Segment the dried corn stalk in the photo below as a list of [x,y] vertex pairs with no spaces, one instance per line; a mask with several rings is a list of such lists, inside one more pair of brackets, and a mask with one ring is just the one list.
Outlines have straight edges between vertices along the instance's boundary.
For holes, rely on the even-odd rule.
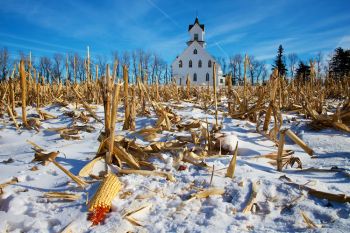
[[307,153],[311,156],[312,156],[314,152],[313,151],[311,148],[306,145],[306,143],[305,143],[295,134],[289,129],[284,133],[287,135]]
[[248,201],[245,207],[242,212],[244,213],[248,213],[251,212],[253,206],[256,202],[256,198],[258,193],[258,183],[256,182],[252,182],[252,190]]
[[237,142],[235,150],[233,154],[233,156],[229,164],[229,166],[227,170],[226,177],[233,178],[234,176],[234,175],[236,164],[238,149],[238,142]]
[[78,194],[73,193],[59,192],[47,192],[49,193],[45,193],[44,196],[46,198],[60,199],[69,201],[73,201],[78,200],[81,196]]
[[27,119],[26,108],[27,90],[27,84],[25,68],[24,61],[22,60],[21,59],[20,64],[21,88],[22,107],[22,121],[25,127],[27,127]]
[[116,84],[114,87],[113,99],[111,113],[110,125],[109,136],[109,146],[108,151],[106,155],[106,160],[107,164],[111,164],[112,162],[112,155],[114,148],[114,140],[115,132],[114,134],[115,129],[116,119],[117,112],[119,100],[119,98],[120,84]]
[[176,180],[174,176],[170,173],[158,171],[139,170],[125,169],[120,169],[118,172],[122,174],[136,174],[146,176],[159,176],[165,178],[170,181],[173,182],[177,181]]
[[140,166],[138,162],[133,156],[133,155],[127,152],[123,147],[118,144],[120,143],[115,143],[114,147],[113,148],[113,153],[116,158],[127,163],[128,166],[135,169],[140,169]]
[[96,164],[96,162],[103,160],[103,157],[100,157],[96,158],[91,161],[87,164],[80,170],[78,175],[82,177],[88,177],[91,173],[95,164]]
[[304,213],[306,212],[300,211],[301,214],[305,223],[307,224],[308,228],[318,228],[318,226]]
[[137,203],[132,203],[130,207],[126,210],[124,212],[123,217],[128,220],[128,221],[134,225],[138,226],[142,226],[142,225],[139,221],[135,219],[135,215],[140,214],[145,211],[149,209],[152,205],[151,203],[145,203],[141,204]]
[[350,197],[345,194],[335,194],[321,191],[308,187],[305,185],[301,185],[294,182],[289,178],[285,176],[282,176],[279,178],[287,181],[285,183],[303,190],[307,191],[309,195],[311,195],[321,199],[326,199],[330,201],[333,201],[343,203],[350,202]]
[[0,184],[0,188],[1,190],[7,186],[13,184],[18,183],[18,179],[15,177],[10,180],[10,181]]
[[225,189],[221,188],[209,188],[198,192],[194,194],[193,194],[191,198],[182,203],[182,206],[180,204],[180,209],[183,205],[195,199],[200,199],[210,197],[208,196],[223,195],[225,193]]
[[57,162],[55,159],[58,156],[59,152],[56,152],[44,153],[40,151],[36,151],[35,156],[35,157],[32,162],[36,162],[37,161],[46,166],[47,165],[51,162],[57,167],[61,170],[82,188],[86,186],[87,184],[87,183],[76,176],[69,171]]

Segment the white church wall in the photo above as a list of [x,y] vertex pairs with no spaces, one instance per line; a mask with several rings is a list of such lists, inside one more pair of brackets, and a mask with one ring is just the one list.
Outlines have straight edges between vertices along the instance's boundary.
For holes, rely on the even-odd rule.
[[[213,66],[215,61],[212,56],[209,55],[205,50],[199,43],[195,41],[173,62],[172,67],[173,77],[175,77],[178,85],[186,85],[187,74],[190,76],[191,84],[196,85],[209,85],[213,84]],[[224,85],[224,78],[222,77],[222,73],[220,65],[216,64],[217,69],[216,76],[218,77],[217,82],[218,85]],[[188,66],[190,59],[192,62],[192,68]],[[198,67],[200,59],[202,63],[202,67]],[[179,63],[180,59],[182,62],[182,67],[179,67]],[[194,80],[194,74],[198,75],[197,76],[197,81]],[[211,67],[208,67],[208,62],[211,61]],[[209,81],[206,80],[207,74],[209,75]],[[192,53],[196,48],[197,54]]]
[[205,33],[198,24],[196,24],[191,28],[190,32],[189,30],[191,36],[191,40],[194,41],[194,35],[197,34],[198,34],[198,40],[200,41],[204,41],[204,33]]
[[[182,54],[176,58],[172,65],[172,74],[176,81],[178,85],[186,85],[187,76],[189,76],[192,85],[213,85],[213,67],[215,60],[205,49],[204,37],[205,31],[200,27],[199,22],[197,17],[194,24],[191,28],[189,32],[190,37],[190,41],[186,43],[189,45]],[[217,85],[221,86],[226,84],[223,75],[220,65],[216,63],[216,68]],[[195,38],[195,34],[198,34],[198,42]],[[180,68],[179,64],[181,60],[182,65]],[[201,61],[201,67],[199,67],[199,61]],[[190,61],[192,62],[192,66],[189,65]],[[207,64],[210,60],[211,65]],[[196,50],[196,53],[193,52]]]

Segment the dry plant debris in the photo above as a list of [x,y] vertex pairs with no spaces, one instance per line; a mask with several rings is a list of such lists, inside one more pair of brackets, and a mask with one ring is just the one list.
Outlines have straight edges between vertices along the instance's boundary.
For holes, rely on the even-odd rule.
[[[311,156],[315,153],[316,148],[311,148],[290,129],[285,129],[285,120],[281,114],[294,112],[303,117],[308,124],[315,129],[331,128],[349,133],[350,119],[349,79],[339,80],[314,80],[303,83],[299,80],[286,81],[275,69],[265,85],[251,85],[246,75],[250,65],[248,55],[244,59],[243,85],[232,87],[231,78],[227,77],[229,85],[219,88],[215,76],[213,80],[213,88],[194,86],[188,78],[184,87],[178,85],[174,82],[163,85],[149,82],[147,75],[135,77],[136,84],[129,82],[129,66],[122,66],[122,77],[117,77],[116,70],[119,61],[115,60],[112,75],[107,64],[105,75],[101,76],[97,72],[95,80],[91,75],[90,58],[86,59],[85,64],[87,79],[80,82],[68,80],[64,82],[57,80],[47,84],[44,78],[34,74],[35,69],[22,60],[16,66],[10,79],[0,83],[0,113],[6,124],[16,127],[17,132],[31,131],[33,128],[37,133],[44,131],[57,133],[63,140],[85,140],[84,134],[100,130],[99,145],[94,158],[81,168],[77,177],[55,160],[60,153],[54,150],[46,151],[33,142],[29,141],[35,151],[33,162],[38,162],[45,166],[52,163],[81,187],[86,188],[93,182],[102,178],[102,175],[94,176],[92,170],[99,160],[105,164],[104,177],[96,193],[89,203],[90,219],[94,225],[101,223],[111,208],[112,201],[119,193],[122,185],[118,177],[122,180],[131,174],[146,176],[142,179],[154,180],[174,186],[181,182],[181,173],[193,174],[193,170],[211,177],[211,186],[215,177],[220,177],[227,186],[237,180],[236,176],[239,171],[240,154],[237,141],[228,147],[223,146],[225,135],[222,131],[226,127],[224,118],[244,120],[254,124],[255,130],[277,146],[276,151],[253,158],[265,158],[281,172],[289,166],[297,165],[301,172],[340,172],[345,175],[345,170],[302,168],[309,166],[297,152],[284,149],[286,136]],[[325,192],[299,184],[286,177],[281,184],[286,184],[307,192],[311,196],[341,203],[350,202],[348,195]],[[195,193],[183,203],[194,204],[191,200],[225,194],[225,188],[202,188],[208,186],[195,184],[187,190]],[[129,208],[121,216],[137,227],[144,225],[134,216],[148,209],[154,204],[147,203],[136,208]],[[242,212],[247,213],[254,212],[254,207],[258,201],[258,181],[254,181]],[[43,197],[78,201],[81,195],[67,192],[48,192]],[[205,112],[205,118],[182,116],[186,103],[194,110]],[[155,192],[133,197],[133,192],[126,192],[120,195],[126,200],[130,198],[141,199],[150,199],[156,196]],[[73,123],[66,126],[56,125],[52,128],[45,126],[52,122],[57,122],[64,117]],[[305,213],[301,212],[304,221],[310,229],[318,227]],[[221,159],[227,160],[227,167],[211,169],[212,164]],[[50,113],[45,107],[50,105],[59,106],[62,115]],[[334,97],[339,100],[337,108],[330,108],[324,103]],[[17,183],[18,178],[0,185],[0,194],[9,185]],[[138,127],[136,122],[140,120],[152,120],[152,125]],[[237,187],[243,188],[246,179],[241,177]],[[295,199],[288,204],[294,206],[299,199]],[[102,116],[99,106],[104,106]],[[167,180],[153,179],[158,176]],[[166,200],[170,196],[162,195]],[[119,114],[122,108],[124,115]],[[172,158],[167,160],[162,157]],[[177,198],[175,193],[172,198]],[[215,63],[213,69],[215,74]]]

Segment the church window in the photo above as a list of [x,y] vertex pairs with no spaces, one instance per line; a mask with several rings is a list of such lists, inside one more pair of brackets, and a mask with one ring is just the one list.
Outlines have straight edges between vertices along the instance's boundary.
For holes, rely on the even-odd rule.
[[212,63],[210,59],[208,62],[208,67],[211,67],[212,65]]
[[223,79],[220,79],[220,83],[222,84],[223,83]]
[[198,34],[196,32],[194,35],[194,40],[198,41]]
[[193,54],[197,54],[197,49],[194,49]]
[[196,82],[197,80],[197,74],[195,72],[193,75],[193,81]]
[[182,68],[182,60],[180,60],[179,63],[179,68]]
[[202,61],[200,59],[198,62],[198,67],[201,68],[202,66]]
[[192,68],[192,60],[190,60],[189,63],[189,68]]
[[206,81],[209,81],[209,77],[210,77],[208,72],[207,74],[206,72]]

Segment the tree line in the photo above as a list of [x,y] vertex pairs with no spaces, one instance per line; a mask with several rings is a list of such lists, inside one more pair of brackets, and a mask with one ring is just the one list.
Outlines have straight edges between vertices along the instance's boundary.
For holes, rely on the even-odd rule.
[[[290,79],[299,79],[305,81],[309,79],[312,71],[314,72],[315,78],[319,79],[323,79],[327,77],[338,80],[345,77],[350,77],[350,51],[339,47],[325,59],[324,55],[320,52],[316,53],[312,58],[307,61],[301,60],[296,53],[290,53],[285,55],[283,46],[281,44],[278,48],[276,57],[271,65],[272,69],[277,69],[279,74],[280,75]],[[233,85],[241,84],[243,83],[244,75],[244,55],[240,54],[236,54],[227,58],[216,57],[216,61],[220,64],[224,74],[229,74],[232,78]],[[267,67],[266,61],[257,60],[254,56],[248,56],[248,63],[246,67],[246,76],[252,85],[266,82],[270,73]]]
[[[86,80],[87,58],[77,53],[72,53],[66,54],[56,53],[51,57],[47,56],[35,57],[19,51],[19,56],[15,57],[5,47],[0,50],[0,80],[4,80],[11,75],[13,69],[20,59],[25,60],[27,67],[31,61],[31,66],[35,68],[39,75],[44,78],[46,82],[62,82],[68,79],[71,82],[77,81],[80,82]],[[109,57],[99,55],[89,59],[90,63],[89,69],[91,77],[100,76],[105,75],[107,63],[112,63],[118,60],[114,67],[117,77],[121,77],[122,66],[127,66],[129,71],[129,82],[135,83],[137,77],[141,77],[142,81],[147,77],[148,83],[167,83],[171,82],[171,66],[162,58],[157,54],[138,49],[138,50],[119,52],[114,50]],[[289,78],[298,79],[305,81],[309,79],[312,73],[318,79],[327,77],[338,80],[350,76],[350,50],[344,49],[340,47],[335,49],[333,53],[325,61],[323,53],[319,52],[312,58],[308,61],[301,60],[296,53],[290,53],[285,56],[284,49],[281,44],[277,50],[277,55],[272,65],[272,69],[277,69],[280,75]],[[221,66],[223,73],[232,77],[232,81],[234,85],[239,85],[243,83],[244,75],[244,65],[245,57],[241,54],[235,54],[228,58],[218,57],[214,58]],[[270,72],[267,67],[266,61],[257,60],[253,55],[247,57],[246,72],[246,76],[252,85],[266,82]]]
[[[87,56],[84,57],[77,53],[72,53],[66,54],[56,53],[51,57],[47,56],[35,57],[30,54],[24,54],[23,52],[19,52],[19,56],[15,57],[10,55],[8,49],[4,47],[0,51],[0,80],[3,80],[10,76],[14,67],[19,63],[19,60],[24,60],[27,67],[31,62],[31,66],[36,69],[40,77],[44,78],[46,82],[64,82],[65,80],[81,82],[87,80],[87,72],[86,72],[88,64]],[[105,75],[107,64],[115,64],[115,66],[111,65],[109,69],[115,69],[117,77],[122,77],[122,68],[124,65],[128,67],[129,82],[135,83],[137,77],[146,78],[149,83],[154,83],[157,81],[160,83],[167,83],[171,81],[171,76],[170,67],[165,60],[155,53],[147,52],[141,49],[130,51],[125,51],[121,53],[117,51],[113,51],[109,57],[98,55],[89,59],[90,78],[94,78],[96,75],[101,76]]]
[[284,54],[284,50],[281,44],[277,51],[277,55],[272,66],[273,68],[278,70],[279,75],[286,77],[288,76],[292,78],[298,79],[304,82],[310,79],[312,75],[317,79],[324,78],[328,77],[335,80],[339,80],[350,76],[350,50],[345,50],[340,47],[336,48],[333,53],[329,56],[329,60],[325,62],[323,60],[323,55],[321,52],[317,53],[315,57],[312,58],[308,61],[303,61],[298,58],[297,54],[293,53],[287,55],[287,62]]

